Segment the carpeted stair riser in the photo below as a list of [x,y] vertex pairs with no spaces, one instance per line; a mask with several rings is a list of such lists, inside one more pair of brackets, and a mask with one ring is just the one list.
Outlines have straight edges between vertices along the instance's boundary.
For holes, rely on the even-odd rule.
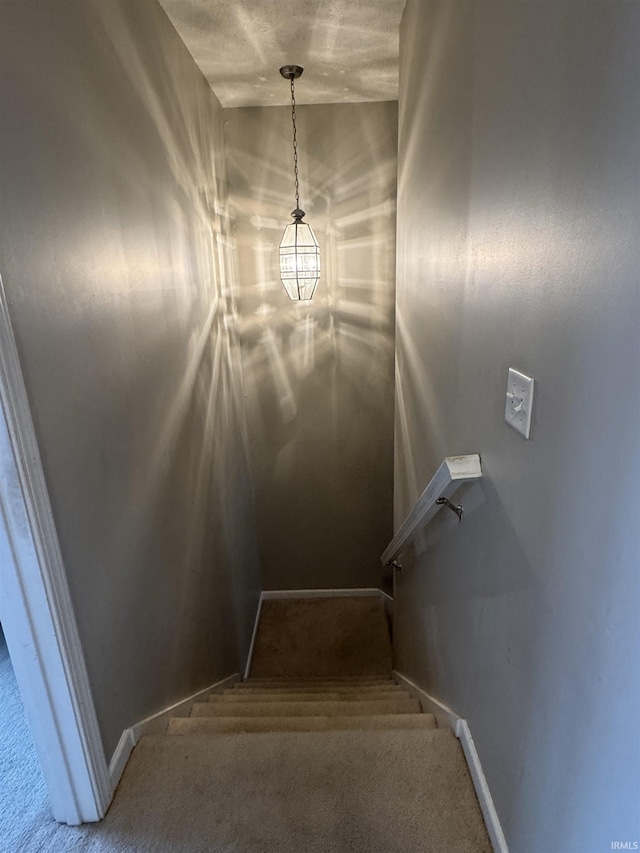
[[[345,683],[360,683],[364,681],[392,681],[392,676],[390,672],[385,674],[365,675],[353,675],[349,676],[341,675],[315,676],[310,676],[300,677],[294,680],[310,684],[328,681],[333,681]],[[275,684],[292,680],[291,676],[273,676],[269,677],[248,677],[247,682]]]
[[382,673],[363,674],[347,676],[343,675],[330,673],[322,675],[309,676],[305,675],[294,676],[286,674],[275,676],[266,677],[254,675],[249,676],[244,680],[254,682],[260,682],[269,684],[278,683],[294,680],[311,684],[316,683],[321,683],[327,681],[333,681],[345,683],[361,683],[367,681],[393,681],[392,670]]
[[348,702],[361,701],[383,701],[400,698],[411,698],[407,691],[371,693],[337,693],[332,692],[322,693],[305,693],[282,691],[278,693],[265,693],[258,696],[232,690],[230,693],[218,694],[211,694],[209,698],[210,702],[265,702],[276,701],[280,702],[319,701],[344,701]]
[[311,686],[328,682],[332,682],[349,685],[350,684],[361,684],[369,682],[382,683],[393,683],[392,675],[390,673],[382,675],[378,674],[365,676],[342,676],[330,675],[311,677],[298,676],[300,677],[288,676],[263,678],[257,677],[250,677],[241,683],[247,684],[276,685],[294,681],[298,683],[303,683]]
[[394,715],[343,716],[330,717],[326,716],[294,717],[197,717],[173,718],[168,726],[167,735],[205,735],[260,732],[303,732],[326,731],[436,729],[437,725],[432,714],[400,714]]
[[211,702],[194,704],[190,716],[296,716],[300,715],[325,716],[420,713],[421,707],[418,700],[409,698],[393,699],[381,701],[343,702],[291,702],[217,703]]
[[290,677],[284,679],[256,679],[250,678],[243,681],[235,681],[233,687],[250,687],[277,688],[294,684],[306,687],[320,687],[330,683],[337,686],[346,687],[362,687],[370,685],[395,685],[395,681],[390,678],[386,678],[348,679],[328,677],[321,679],[310,679]]

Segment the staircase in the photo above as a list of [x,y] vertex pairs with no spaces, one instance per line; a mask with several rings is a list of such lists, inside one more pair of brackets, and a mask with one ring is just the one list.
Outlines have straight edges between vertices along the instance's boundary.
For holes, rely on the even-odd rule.
[[144,735],[133,752],[112,806],[99,831],[137,853],[351,853],[491,853],[491,847],[460,744],[450,728],[439,728],[433,714],[423,713],[419,700],[392,680],[389,629],[382,604],[378,598],[265,601],[256,638],[250,678],[213,693],[207,702],[193,704],[189,716],[170,719],[165,735]]
[[379,730],[428,730],[437,728],[435,718],[430,714],[423,714],[419,701],[411,696],[408,691],[394,683],[390,678],[371,678],[354,676],[330,679],[309,679],[293,681],[280,678],[251,679],[211,696],[208,703],[194,704],[189,718],[173,718],[169,723],[167,735],[205,735],[221,733],[350,731]]

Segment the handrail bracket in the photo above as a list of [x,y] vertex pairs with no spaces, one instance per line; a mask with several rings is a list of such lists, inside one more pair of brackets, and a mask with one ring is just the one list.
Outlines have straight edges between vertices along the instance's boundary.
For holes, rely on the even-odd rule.
[[434,502],[439,505],[443,505],[447,507],[455,513],[458,517],[458,521],[461,523],[464,512],[462,505],[454,505],[448,498],[444,497],[440,497]]

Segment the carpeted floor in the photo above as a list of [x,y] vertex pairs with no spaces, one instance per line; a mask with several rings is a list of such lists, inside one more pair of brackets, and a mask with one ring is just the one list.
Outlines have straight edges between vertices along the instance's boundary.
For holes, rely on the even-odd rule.
[[143,738],[133,754],[109,814],[102,824],[89,829],[80,850],[147,853],[386,853],[490,853],[491,849],[459,744],[449,730],[436,731],[275,733],[178,738],[151,736]]
[[37,851],[56,851],[61,853],[79,848],[73,846],[76,841],[81,841],[85,830],[70,830],[57,824],[51,816],[47,794],[30,732],[24,712],[21,698],[3,635],[0,630],[0,853],[29,853]]
[[250,673],[252,678],[276,676],[294,678],[350,676],[357,675],[391,675],[392,657],[388,625],[382,601],[378,597],[345,598],[330,598],[267,600],[263,602]]

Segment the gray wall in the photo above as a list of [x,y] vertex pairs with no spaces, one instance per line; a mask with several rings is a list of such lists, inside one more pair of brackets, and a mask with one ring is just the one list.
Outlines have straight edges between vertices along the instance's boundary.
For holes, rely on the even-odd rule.
[[233,336],[233,283],[227,245],[227,218],[221,109],[160,7],[152,0],[129,2],[12,0],[2,4],[0,64],[0,260],[48,484],[107,754],[112,752],[123,728],[181,697],[237,670],[248,646],[259,586],[250,489],[244,450],[238,351]]
[[242,353],[245,371],[252,466],[255,483],[263,585],[265,589],[379,586],[383,582],[379,556],[391,537],[392,526],[395,209],[397,149],[397,103],[387,102],[370,104],[306,106],[298,108],[301,204],[318,237],[322,255],[322,277],[312,303],[291,304],[279,280],[278,246],[294,205],[290,109],[278,107],[225,110],[229,181],[239,267]]
[[[424,545],[405,555],[396,601],[396,666],[468,719],[512,853],[592,853],[611,849],[611,841],[639,841],[639,574],[639,295],[640,7],[637,2],[534,3],[409,0],[402,24],[398,219],[396,523],[400,522],[445,455],[481,452],[486,480],[459,494],[469,512],[461,526],[449,512],[429,526]],[[532,439],[526,442],[503,422],[508,366],[536,377]]]

